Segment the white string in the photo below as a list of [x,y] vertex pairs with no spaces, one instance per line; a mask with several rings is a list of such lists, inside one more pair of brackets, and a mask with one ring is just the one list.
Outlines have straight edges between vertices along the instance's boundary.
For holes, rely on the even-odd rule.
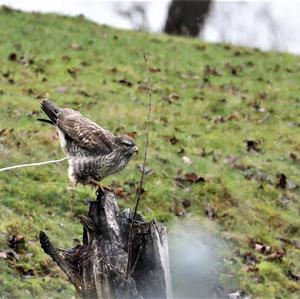
[[9,170],[18,168],[34,166],[38,166],[47,164],[56,163],[69,159],[71,158],[67,157],[64,157],[64,158],[57,160],[52,160],[41,162],[26,164],[18,165],[2,168],[0,168],[0,172],[3,172]]

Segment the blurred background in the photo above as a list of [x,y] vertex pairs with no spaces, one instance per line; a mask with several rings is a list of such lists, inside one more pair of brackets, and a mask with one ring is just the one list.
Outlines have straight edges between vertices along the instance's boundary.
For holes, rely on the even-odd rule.
[[300,20],[299,16],[300,8],[300,2],[291,0],[263,1],[228,1],[206,0],[184,0],[120,1],[82,0],[0,0],[0,5],[6,5],[16,9],[27,11],[52,12],[69,15],[83,15],[87,18],[99,23],[121,28],[158,32],[164,32],[170,34],[192,36],[213,42],[227,42],[233,44],[259,48],[263,50],[274,50],[300,54]]

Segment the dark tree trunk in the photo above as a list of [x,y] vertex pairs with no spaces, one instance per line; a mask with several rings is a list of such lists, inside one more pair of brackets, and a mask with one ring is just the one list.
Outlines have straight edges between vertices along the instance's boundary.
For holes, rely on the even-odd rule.
[[173,0],[169,8],[166,24],[164,29],[165,33],[174,35],[193,36],[198,36],[204,24],[205,19],[209,12],[211,4],[211,0]]
[[128,208],[124,212],[119,211],[114,194],[106,191],[104,195],[98,195],[96,201],[91,201],[88,216],[80,216],[83,227],[83,244],[70,249],[63,250],[53,247],[44,231],[40,233],[40,242],[43,249],[57,264],[66,274],[71,282],[82,297],[88,299],[109,299],[114,298],[118,299],[167,298],[170,294],[171,286],[170,281],[167,238],[165,228],[153,221],[146,223],[139,214],[136,218],[136,222],[133,227],[132,254],[129,274],[127,280],[125,275],[128,256],[128,239],[132,216]]

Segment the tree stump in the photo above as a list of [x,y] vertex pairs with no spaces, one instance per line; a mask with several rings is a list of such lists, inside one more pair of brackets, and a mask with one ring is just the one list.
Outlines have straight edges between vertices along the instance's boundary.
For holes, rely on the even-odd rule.
[[125,275],[128,258],[128,244],[129,232],[132,221],[132,214],[128,208],[120,213],[114,194],[106,191],[102,194],[97,194],[97,201],[91,201],[88,214],[79,216],[83,227],[83,244],[70,249],[62,250],[54,247],[44,232],[40,231],[40,243],[45,253],[49,255],[66,274],[80,296],[87,299],[125,299],[170,298],[171,288],[166,228],[152,221],[147,224],[138,213],[132,232],[132,255],[129,275]]

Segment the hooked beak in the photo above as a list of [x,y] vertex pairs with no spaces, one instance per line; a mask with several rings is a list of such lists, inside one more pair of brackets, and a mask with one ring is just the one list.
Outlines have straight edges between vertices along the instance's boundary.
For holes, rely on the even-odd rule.
[[134,146],[133,149],[134,152],[137,153],[139,152],[137,151],[139,151],[137,146]]

